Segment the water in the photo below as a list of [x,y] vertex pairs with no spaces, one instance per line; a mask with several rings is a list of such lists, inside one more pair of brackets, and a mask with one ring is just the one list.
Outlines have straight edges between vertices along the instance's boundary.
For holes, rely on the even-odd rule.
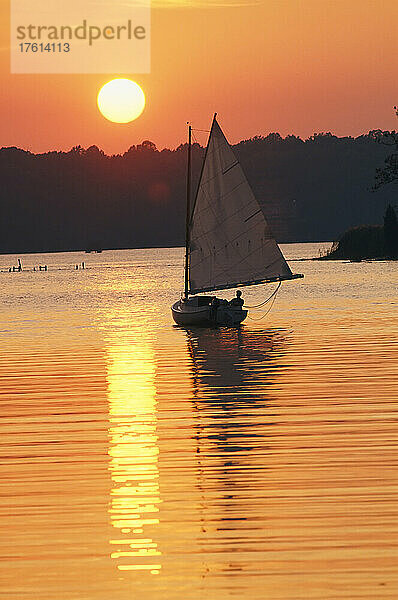
[[[294,271],[305,273],[305,279],[283,284],[272,311],[259,321],[265,309],[253,313],[240,330],[220,329],[187,332],[172,325],[169,307],[180,295],[183,257],[182,249],[115,251],[98,254],[59,254],[22,257],[25,268],[48,263],[48,272],[7,273],[16,258],[0,256],[0,370],[1,452],[0,503],[1,597],[35,600],[131,600],[184,600],[241,598],[282,600],[383,599],[398,597],[397,555],[398,533],[397,470],[398,264],[294,261],[318,254],[319,244],[284,245],[283,249]],[[244,289],[247,304],[258,304],[272,292],[273,286]],[[85,259],[86,271],[73,267]]]

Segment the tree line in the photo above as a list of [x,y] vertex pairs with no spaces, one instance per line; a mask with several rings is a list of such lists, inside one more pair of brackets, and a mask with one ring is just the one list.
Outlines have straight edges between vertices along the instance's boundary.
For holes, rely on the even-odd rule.
[[[14,147],[0,149],[0,253],[13,253],[184,245],[186,155],[186,144],[177,148],[159,150],[151,141],[145,141],[120,155],[108,156],[95,145],[85,149],[77,145],[69,151],[34,154]],[[279,242],[335,240],[346,229],[360,225],[382,223],[387,204],[396,205],[396,187],[392,176],[396,158],[391,158],[391,145],[384,144],[387,134],[394,140],[395,132],[373,131],[358,137],[338,137],[328,133],[316,134],[305,140],[292,135],[283,138],[277,133],[251,138],[235,145],[234,150]],[[193,144],[193,186],[197,185],[204,149],[199,144]],[[374,185],[375,169],[380,169],[378,177],[389,185]]]

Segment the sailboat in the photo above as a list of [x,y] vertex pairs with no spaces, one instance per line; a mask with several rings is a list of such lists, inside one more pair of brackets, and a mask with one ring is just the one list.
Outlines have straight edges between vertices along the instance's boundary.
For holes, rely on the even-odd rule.
[[185,282],[183,295],[172,307],[173,320],[180,326],[237,326],[246,318],[248,311],[237,298],[230,302],[218,299],[213,295],[200,295],[213,291],[301,278],[302,274],[293,274],[272,234],[261,208],[253,193],[241,167],[214,114],[195,199],[191,203],[191,168],[192,126],[188,127],[187,201],[186,212],[185,268],[184,273]]

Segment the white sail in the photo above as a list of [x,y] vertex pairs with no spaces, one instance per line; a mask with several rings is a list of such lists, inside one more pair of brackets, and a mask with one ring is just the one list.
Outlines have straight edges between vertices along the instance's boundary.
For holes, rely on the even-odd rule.
[[190,225],[189,264],[190,293],[193,293],[253,284],[271,280],[290,279],[294,277],[273,237],[259,204],[255,198],[241,167],[215,118],[214,118]]

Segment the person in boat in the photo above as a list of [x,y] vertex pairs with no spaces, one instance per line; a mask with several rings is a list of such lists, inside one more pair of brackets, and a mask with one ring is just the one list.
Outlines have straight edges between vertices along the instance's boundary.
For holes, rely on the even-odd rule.
[[236,296],[232,299],[231,299],[229,303],[231,306],[238,307],[242,308],[244,304],[244,301],[242,297],[242,293],[239,289],[236,293]]
[[211,302],[211,308],[210,312],[211,318],[214,322],[215,321],[217,320],[217,312],[218,308],[220,305],[220,299],[215,296],[213,296]]

